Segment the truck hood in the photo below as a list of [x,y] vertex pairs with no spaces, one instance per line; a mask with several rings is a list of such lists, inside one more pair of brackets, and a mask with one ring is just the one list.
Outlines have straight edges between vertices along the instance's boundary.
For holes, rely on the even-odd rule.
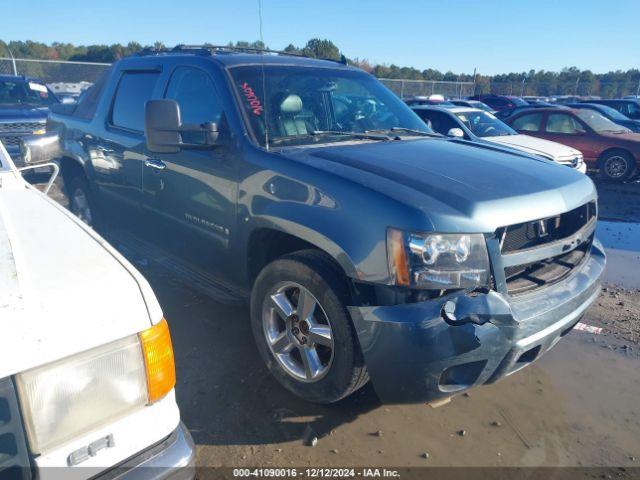
[[353,142],[331,146],[282,149],[280,153],[287,157],[346,178],[424,212],[434,230],[446,232],[493,232],[499,227],[555,215],[575,208],[597,197],[594,184],[587,176],[553,162],[524,155],[507,153],[501,148],[458,140],[422,139],[384,142]]
[[9,171],[0,174],[0,378],[18,373],[144,330],[161,319],[162,313],[146,281],[100,237],[85,227],[65,210],[32,187],[28,187],[19,174]]
[[0,105],[0,122],[5,121],[42,121],[46,120],[49,110],[47,107],[39,107],[30,105],[14,104],[6,104],[4,105]]
[[511,135],[483,137],[483,140],[500,144],[514,147],[525,152],[543,155],[556,161],[565,161],[582,155],[579,151],[571,147],[555,142],[517,133],[516,135]]

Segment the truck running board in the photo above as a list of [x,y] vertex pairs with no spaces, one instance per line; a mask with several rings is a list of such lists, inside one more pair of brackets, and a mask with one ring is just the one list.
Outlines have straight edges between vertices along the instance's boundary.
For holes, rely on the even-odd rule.
[[121,230],[110,229],[104,236],[118,251],[140,270],[144,270],[152,264],[168,271],[172,274],[172,279],[180,282],[217,302],[229,305],[236,305],[245,304],[247,300],[247,295],[222,283],[207,272],[194,266],[137,236]]

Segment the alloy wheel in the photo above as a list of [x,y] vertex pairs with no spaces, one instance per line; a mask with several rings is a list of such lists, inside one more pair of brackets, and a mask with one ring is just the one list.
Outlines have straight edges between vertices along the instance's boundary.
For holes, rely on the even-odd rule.
[[628,169],[627,160],[623,157],[619,155],[615,155],[610,157],[605,161],[604,168],[606,175],[611,178],[616,179],[624,177]]
[[334,357],[334,341],[330,322],[322,306],[309,290],[301,285],[291,282],[284,282],[276,286],[265,298],[262,317],[264,334],[271,352],[285,372],[297,380],[310,383],[320,381],[327,373]]

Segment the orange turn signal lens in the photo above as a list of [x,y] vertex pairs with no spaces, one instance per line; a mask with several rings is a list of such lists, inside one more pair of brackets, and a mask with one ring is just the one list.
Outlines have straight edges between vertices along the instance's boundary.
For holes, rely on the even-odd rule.
[[149,403],[155,402],[161,399],[174,388],[176,381],[174,357],[170,334],[168,324],[166,320],[162,318],[162,321],[139,334],[146,366],[147,384]]
[[410,277],[407,254],[405,250],[403,234],[401,231],[389,228],[387,232],[387,237],[388,259],[390,273],[395,285],[404,286],[410,286]]

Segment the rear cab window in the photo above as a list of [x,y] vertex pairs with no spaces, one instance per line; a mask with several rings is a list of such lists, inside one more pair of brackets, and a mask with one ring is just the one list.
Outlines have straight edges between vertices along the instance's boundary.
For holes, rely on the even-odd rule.
[[146,102],[151,99],[159,77],[159,72],[155,71],[124,71],[119,81],[113,101],[111,115],[111,124],[112,126],[135,132],[143,132],[144,128],[144,110]]

